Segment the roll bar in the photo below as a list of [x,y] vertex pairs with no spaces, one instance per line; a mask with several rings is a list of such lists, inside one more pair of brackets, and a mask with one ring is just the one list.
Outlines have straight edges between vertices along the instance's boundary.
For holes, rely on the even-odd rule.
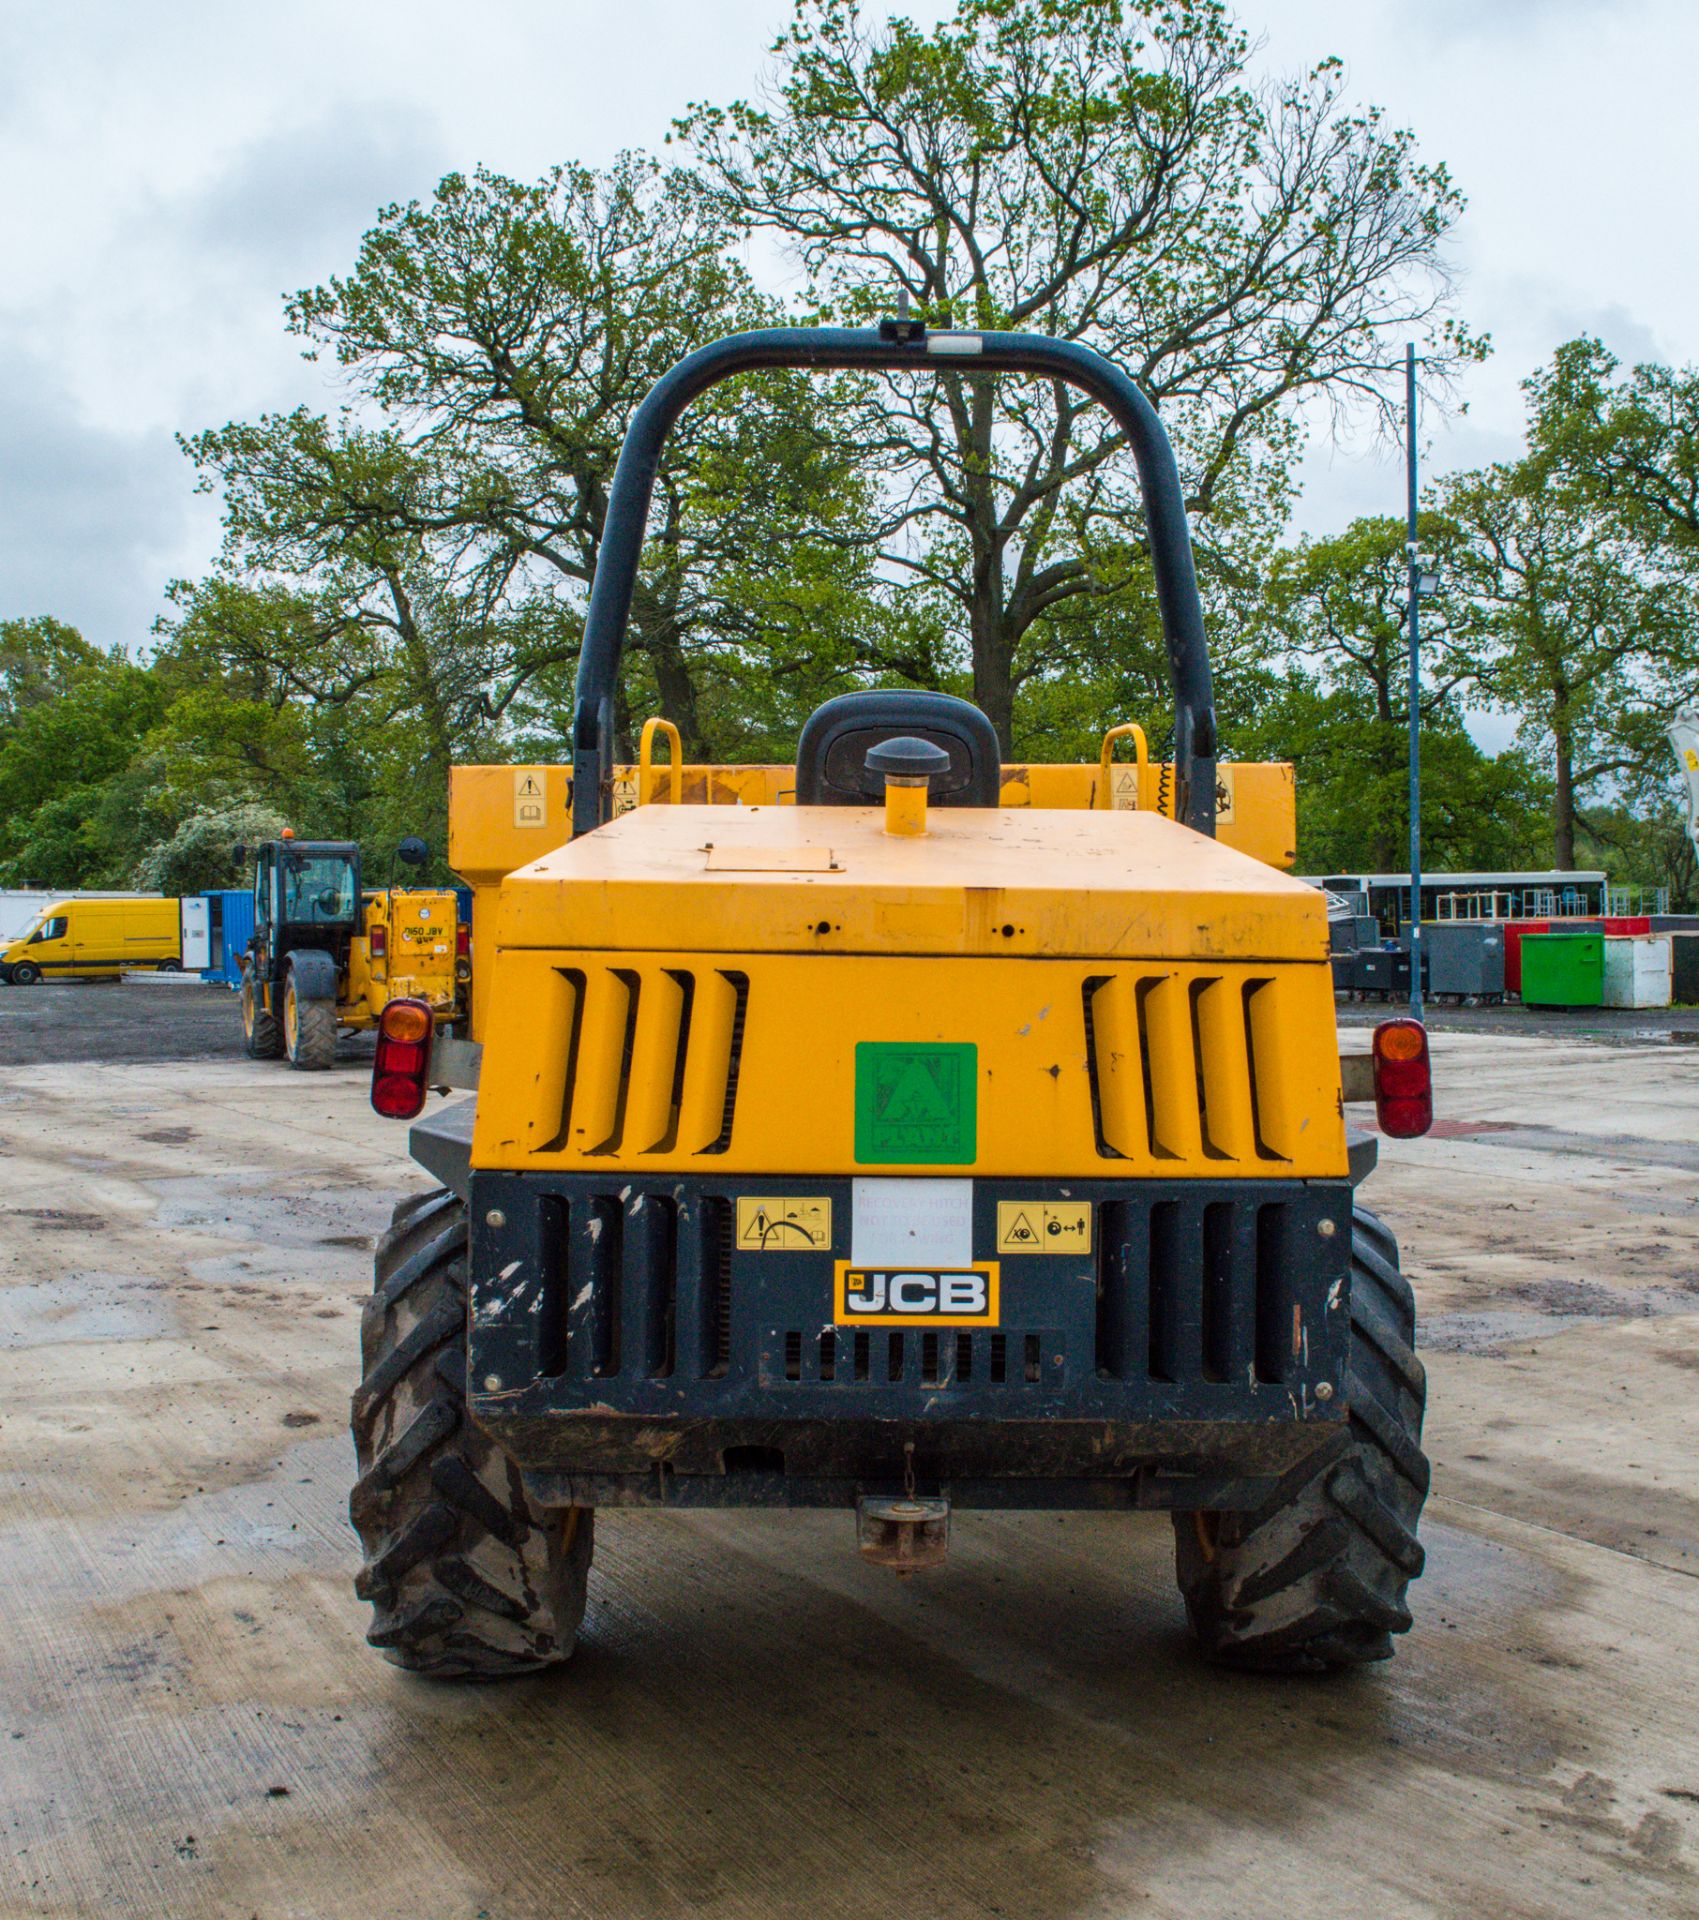
[[1150,547],[1175,699],[1175,817],[1203,834],[1214,834],[1216,728],[1210,669],[1178,468],[1167,435],[1151,403],[1124,373],[1091,348],[1039,334],[928,330],[920,321],[886,320],[878,329],[770,328],[730,335],[690,353],[656,382],[633,415],[616,466],[591,594],[577,678],[573,737],[574,833],[588,832],[611,817],[614,697],[654,483],[666,438],[686,406],[710,386],[735,373],[769,367],[896,372],[1010,372],[1065,380],[1101,401],[1128,436],[1141,481]]

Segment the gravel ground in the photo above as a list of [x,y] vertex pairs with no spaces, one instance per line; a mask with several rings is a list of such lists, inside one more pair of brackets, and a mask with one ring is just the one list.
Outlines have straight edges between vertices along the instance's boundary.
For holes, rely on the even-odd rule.
[[[120,981],[42,983],[31,987],[0,986],[0,1066],[91,1062],[138,1063],[244,1058],[236,994],[221,984],[205,984],[193,975],[134,974]],[[339,1066],[368,1060],[372,1043],[367,1037],[343,1036],[338,1049]]]
[[[298,1076],[233,1054],[236,1010],[220,991],[150,983],[0,993],[0,1034],[39,1036],[31,1065],[0,1068],[0,1915],[198,1920],[559,1920],[1122,1920],[1692,1920],[1699,1911],[1699,1507],[1694,1478],[1699,1330],[1699,1057],[1685,1048],[1436,1034],[1440,1124],[1426,1140],[1387,1144],[1368,1196],[1399,1234],[1424,1321],[1434,1479],[1414,1628],[1391,1665],[1326,1683],[1284,1684],[1207,1670],[1185,1643],[1164,1516],[958,1514],[947,1568],[907,1582],[860,1564],[844,1513],[603,1513],[581,1651],[567,1670],[495,1687],[425,1685],[368,1649],[345,1508],[353,1467],[345,1426],[373,1240],[398,1194],[424,1185],[399,1128],[372,1114],[357,1070]],[[114,1031],[176,1053],[92,1067],[72,1057]]]

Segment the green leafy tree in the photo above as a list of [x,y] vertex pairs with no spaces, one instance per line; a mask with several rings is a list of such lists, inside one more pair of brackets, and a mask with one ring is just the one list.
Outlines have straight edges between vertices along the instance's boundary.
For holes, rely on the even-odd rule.
[[176,896],[244,885],[248,871],[248,861],[236,859],[236,849],[279,837],[288,822],[273,807],[253,800],[213,800],[191,811],[169,835],[144,852],[134,872],[135,886]]
[[[1337,61],[1272,86],[1249,78],[1250,46],[1219,0],[960,0],[952,17],[930,32],[898,19],[874,29],[853,0],[800,0],[764,97],[695,109],[680,123],[724,218],[774,235],[802,261],[815,309],[854,320],[889,311],[900,288],[932,324],[1034,330],[1096,346],[1128,369],[1157,403],[1178,449],[1194,520],[1218,545],[1269,531],[1283,517],[1301,437],[1300,407],[1378,395],[1408,334],[1432,335],[1428,364],[1441,374],[1478,346],[1440,318],[1447,291],[1440,250],[1463,204],[1444,169],[1420,163],[1411,137],[1346,104]],[[1017,694],[1068,671],[1069,641],[1055,611],[1103,587],[1088,550],[1139,538],[1138,493],[1122,436],[1098,410],[1062,386],[953,373],[848,389],[850,438],[884,470],[883,561],[951,607],[977,699],[1010,743]]]
[[103,655],[74,628],[50,616],[0,620],[0,733],[11,726],[22,713],[64,695],[79,679],[100,665]]
[[1530,406],[1529,452],[1543,478],[1570,497],[1611,514],[1620,528],[1687,561],[1699,562],[1699,370],[1644,363],[1624,373],[1618,359],[1594,338],[1582,337],[1561,346],[1548,366],[1526,383]]
[[121,656],[92,650],[92,659],[80,655],[55,696],[24,704],[0,734],[0,878],[13,885],[122,885],[159,820],[159,797],[141,762],[143,743],[167,705],[164,690],[155,676]]
[[1445,481],[1438,496],[1456,535],[1449,562],[1469,603],[1459,629],[1477,658],[1481,683],[1499,704],[1520,716],[1519,738],[1550,769],[1552,843],[1558,868],[1575,867],[1577,835],[1587,803],[1614,804],[1627,781],[1669,758],[1662,725],[1699,665],[1699,609],[1692,580],[1639,542],[1612,511],[1552,483],[1542,460],[1534,457]]
[[[495,636],[511,647],[506,667],[465,648],[468,684],[485,683],[489,720],[559,684],[575,656],[617,454],[632,411],[656,378],[705,339],[775,318],[731,253],[735,237],[687,174],[629,154],[605,172],[565,166],[528,185],[485,171],[445,178],[429,203],[389,208],[363,242],[354,271],[291,301],[290,324],[315,353],[331,354],[356,392],[390,423],[361,442],[315,430],[339,465],[352,460],[360,483],[346,507],[365,537],[421,542],[438,578],[475,582],[479,596],[457,630]],[[821,425],[820,397],[804,375],[748,376],[713,390],[689,410],[670,441],[657,478],[647,558],[633,609],[621,734],[629,749],[632,703],[659,705],[695,756],[739,744],[739,698],[767,667],[792,684],[841,672],[859,624],[843,611],[868,563],[852,535],[865,492]],[[225,437],[222,479],[228,490],[260,449]]]

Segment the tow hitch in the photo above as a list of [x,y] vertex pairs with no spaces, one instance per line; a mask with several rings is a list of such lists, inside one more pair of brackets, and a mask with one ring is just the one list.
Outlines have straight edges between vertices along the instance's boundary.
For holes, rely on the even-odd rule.
[[856,1505],[857,1541],[862,1558],[873,1564],[887,1567],[901,1575],[942,1566],[948,1554],[950,1501],[906,1493],[892,1497],[858,1497]]

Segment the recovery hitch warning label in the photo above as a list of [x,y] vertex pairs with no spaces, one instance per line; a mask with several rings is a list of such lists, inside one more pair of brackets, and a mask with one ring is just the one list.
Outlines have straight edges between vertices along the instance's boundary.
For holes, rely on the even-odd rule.
[[999,1324],[999,1266],[995,1261],[952,1269],[866,1266],[840,1260],[835,1267],[834,1319],[838,1325],[994,1327]]

